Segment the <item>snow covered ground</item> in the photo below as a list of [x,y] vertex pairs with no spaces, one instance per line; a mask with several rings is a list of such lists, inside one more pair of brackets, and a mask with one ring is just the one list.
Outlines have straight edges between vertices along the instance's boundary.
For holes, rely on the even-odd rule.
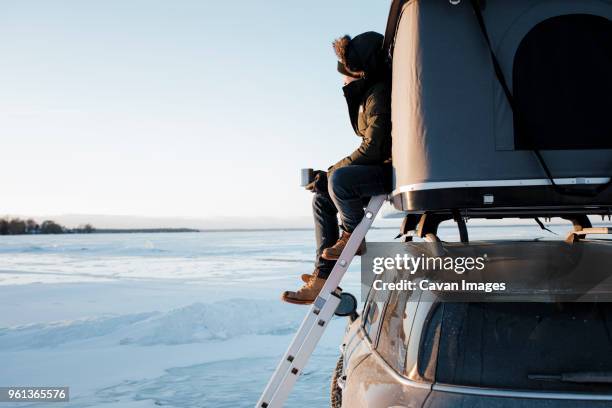
[[[313,231],[253,231],[168,234],[110,234],[0,237],[0,386],[69,386],[71,402],[53,407],[252,407],[303,317],[306,308],[281,303],[278,299],[282,290],[299,287],[298,274],[312,271]],[[289,400],[287,407],[325,407],[328,403],[328,386],[346,319],[336,318],[331,324]],[[344,289],[359,295],[359,265],[356,261],[342,285]],[[536,227],[504,228],[504,237],[544,236]],[[370,241],[390,241],[396,230],[373,230],[368,237]],[[480,227],[471,231],[474,238],[494,237],[502,232],[497,228]],[[449,229],[442,234],[456,239],[455,229]],[[42,406],[38,404],[21,403],[13,406]]]

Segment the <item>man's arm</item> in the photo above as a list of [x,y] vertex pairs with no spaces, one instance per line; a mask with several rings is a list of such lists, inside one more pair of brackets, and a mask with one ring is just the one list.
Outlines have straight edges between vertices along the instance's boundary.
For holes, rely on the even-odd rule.
[[384,157],[385,146],[389,141],[391,129],[391,119],[387,101],[381,100],[376,95],[372,95],[368,100],[366,104],[367,126],[363,139],[359,147],[351,154],[330,167],[328,171],[332,172],[336,169],[350,165],[382,164],[389,157]]

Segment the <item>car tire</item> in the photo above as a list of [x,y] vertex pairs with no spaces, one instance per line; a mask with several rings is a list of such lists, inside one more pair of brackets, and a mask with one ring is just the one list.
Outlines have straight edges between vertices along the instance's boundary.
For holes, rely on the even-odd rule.
[[338,379],[342,376],[343,364],[343,356],[340,356],[332,376],[331,382],[330,393],[330,408],[342,408],[342,390],[338,384]]

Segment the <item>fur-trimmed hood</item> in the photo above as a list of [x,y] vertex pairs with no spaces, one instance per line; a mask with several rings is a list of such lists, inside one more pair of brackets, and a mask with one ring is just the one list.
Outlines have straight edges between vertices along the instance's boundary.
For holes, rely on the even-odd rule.
[[358,35],[353,38],[347,35],[337,39],[333,43],[334,50],[339,61],[338,70],[342,73],[356,78],[378,76],[383,72],[385,65],[382,48],[384,36],[376,32],[370,31]]

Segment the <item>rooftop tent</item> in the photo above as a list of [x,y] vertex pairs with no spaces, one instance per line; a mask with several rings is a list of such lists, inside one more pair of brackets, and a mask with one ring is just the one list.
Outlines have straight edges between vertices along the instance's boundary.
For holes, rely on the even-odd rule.
[[392,106],[394,183],[393,200],[396,209],[412,212],[455,209],[469,209],[482,212],[510,212],[518,208],[546,209],[594,208],[606,213],[612,206],[612,189],[609,182],[612,170],[612,0],[490,0],[486,1],[452,0],[396,0],[392,3],[385,39],[393,70]]

